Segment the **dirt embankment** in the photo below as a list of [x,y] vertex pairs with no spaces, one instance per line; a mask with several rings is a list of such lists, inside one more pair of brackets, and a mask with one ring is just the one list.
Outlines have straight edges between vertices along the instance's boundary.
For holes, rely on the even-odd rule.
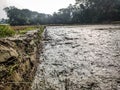
[[34,77],[39,57],[38,55],[41,50],[40,40],[41,38],[39,34],[39,29],[37,32],[37,30],[35,31],[31,31],[26,34],[22,36],[13,37],[9,38],[0,39],[0,90],[28,90],[32,89],[30,87]]

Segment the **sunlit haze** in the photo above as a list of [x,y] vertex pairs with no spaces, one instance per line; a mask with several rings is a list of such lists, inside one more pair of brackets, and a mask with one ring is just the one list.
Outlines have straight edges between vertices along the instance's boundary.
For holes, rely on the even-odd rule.
[[[66,7],[70,4],[74,4],[75,2],[75,0],[0,0],[0,4],[2,4],[0,6],[0,17],[3,17],[4,14],[3,13],[4,13],[2,10],[5,6],[14,6],[21,9],[25,8],[29,9],[33,11],[36,11],[41,13],[52,14],[52,13],[57,11],[61,8],[65,8]],[[3,12],[2,14],[1,12]]]

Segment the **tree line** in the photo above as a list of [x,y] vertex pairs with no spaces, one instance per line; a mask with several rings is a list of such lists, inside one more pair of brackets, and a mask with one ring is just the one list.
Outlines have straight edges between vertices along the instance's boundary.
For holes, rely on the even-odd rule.
[[28,25],[45,24],[83,24],[98,23],[102,23],[116,21],[120,21],[120,0],[76,0],[76,3],[73,5],[70,4],[67,8],[63,8],[58,10],[60,11],[54,13],[53,15],[41,13],[36,12],[28,10],[29,9],[19,9],[13,6],[12,7],[8,7],[4,8],[5,12],[6,12],[9,19],[8,18],[8,23],[10,23],[12,25]]

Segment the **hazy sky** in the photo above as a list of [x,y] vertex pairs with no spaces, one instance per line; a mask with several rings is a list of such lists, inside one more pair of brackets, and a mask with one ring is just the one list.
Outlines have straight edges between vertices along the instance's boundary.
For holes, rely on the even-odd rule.
[[0,0],[0,19],[3,17],[5,17],[5,12],[3,12],[3,8],[7,6],[7,4],[6,0]]
[[16,6],[18,8],[23,9],[21,8],[26,8],[32,10],[33,11],[37,11],[43,13],[51,14],[56,11],[58,11],[58,9],[67,7],[69,4],[74,4],[75,2],[75,0],[0,0],[0,18],[4,17],[5,15],[5,14],[2,10],[4,7],[9,6]]

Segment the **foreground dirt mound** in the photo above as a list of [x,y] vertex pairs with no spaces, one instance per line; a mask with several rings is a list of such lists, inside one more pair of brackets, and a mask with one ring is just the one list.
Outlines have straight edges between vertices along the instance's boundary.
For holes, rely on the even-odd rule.
[[38,60],[38,58],[37,54],[39,53],[40,49],[40,38],[38,33],[39,31],[35,30],[37,31],[31,31],[26,34],[25,35],[11,38],[0,39],[0,90],[30,90],[31,88],[31,84],[33,80],[35,73]]

